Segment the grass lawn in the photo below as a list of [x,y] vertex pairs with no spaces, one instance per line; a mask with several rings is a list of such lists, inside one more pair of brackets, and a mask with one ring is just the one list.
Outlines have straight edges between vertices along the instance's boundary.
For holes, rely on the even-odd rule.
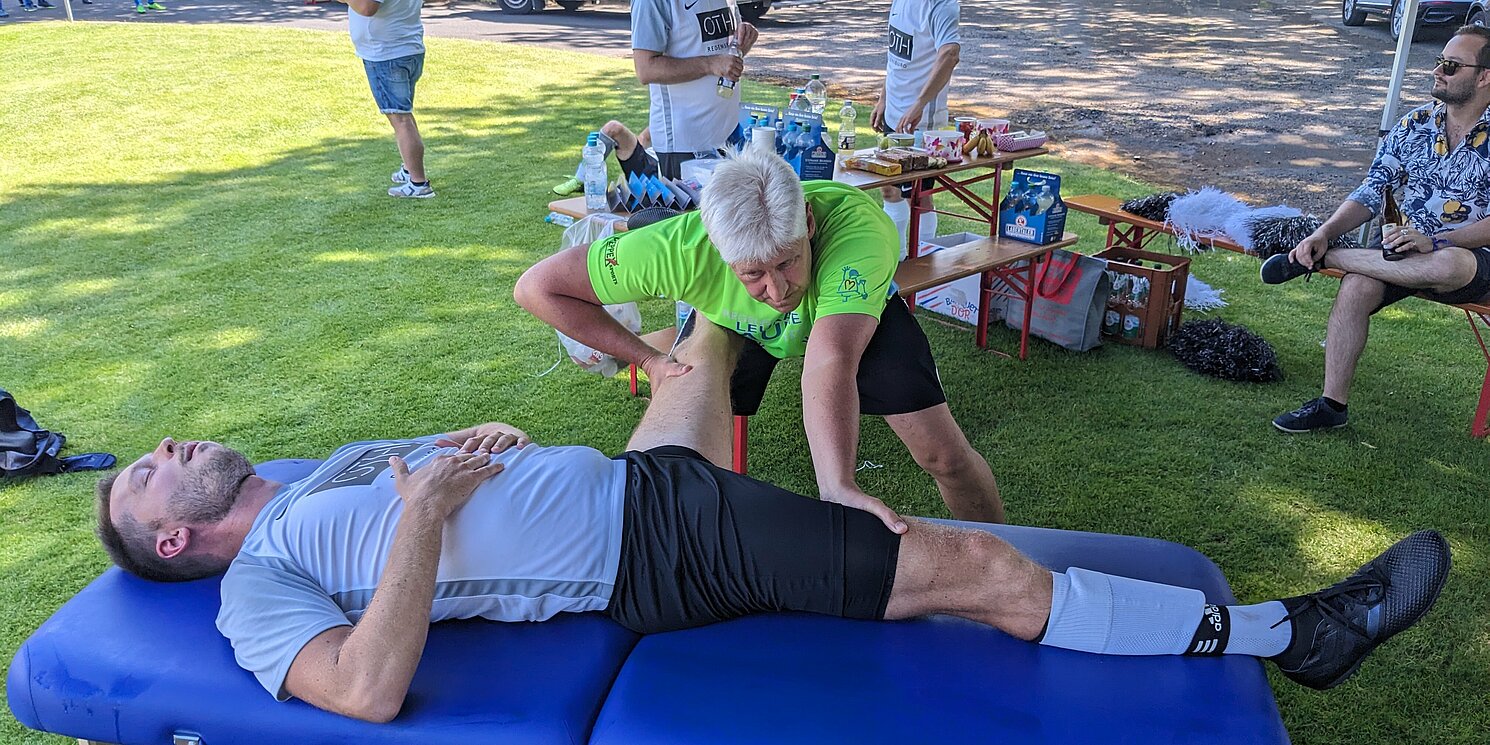
[[[345,35],[238,27],[50,23],[0,27],[0,31],[0,382],[47,427],[69,435],[71,452],[105,450],[131,460],[166,436],[219,439],[258,459],[323,456],[346,441],[427,433],[499,417],[525,427],[539,439],[619,451],[645,404],[624,395],[623,380],[602,381],[565,364],[543,377],[558,356],[554,332],[516,307],[510,293],[519,272],[557,247],[559,230],[543,222],[548,187],[572,170],[582,135],[609,117],[643,123],[646,103],[626,61],[475,42],[432,40],[418,107],[438,199],[410,204],[382,194],[399,159]],[[1189,373],[1164,354],[1115,346],[1075,355],[1037,341],[1026,363],[977,352],[967,332],[925,320],[955,415],[998,475],[1013,523],[1159,537],[1193,546],[1218,561],[1239,597],[1249,600],[1296,594],[1335,580],[1414,528],[1437,527],[1456,550],[1454,575],[1437,608],[1421,626],[1378,653],[1349,684],[1323,695],[1273,677],[1284,720],[1298,743],[1485,742],[1490,728],[1490,599],[1482,583],[1490,567],[1490,445],[1466,434],[1484,365],[1460,315],[1415,299],[1383,313],[1360,369],[1351,428],[1323,436],[1281,437],[1267,420],[1317,394],[1321,379],[1323,328],[1335,282],[1323,279],[1264,290],[1248,256],[1198,256],[1193,271],[1227,293],[1226,319],[1245,323],[1277,346],[1288,379],[1269,386],[1223,383]],[[0,657],[7,661],[28,634],[108,564],[92,535],[92,475],[78,474],[0,486]],[[752,425],[752,473],[796,490],[814,489],[790,364]],[[863,473],[862,485],[905,514],[945,516],[934,488],[881,421],[865,420],[862,456],[885,467]],[[1046,158],[1037,165],[1066,175],[1068,193],[1142,194],[1151,188]],[[63,742],[22,728],[6,713],[0,716],[2,742]],[[1092,220],[1073,216],[1085,252],[1100,249],[1102,232]],[[670,304],[645,307],[653,326],[668,322]],[[747,86],[747,98],[780,99],[781,91]],[[1012,349],[1018,337],[1000,328],[991,342]]]

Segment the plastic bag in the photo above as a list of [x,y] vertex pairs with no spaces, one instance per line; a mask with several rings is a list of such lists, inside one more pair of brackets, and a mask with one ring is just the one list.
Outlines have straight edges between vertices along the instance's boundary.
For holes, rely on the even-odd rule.
[[[556,331],[564,352],[581,370],[607,377],[615,375],[622,368],[622,363],[612,356]],[[588,215],[565,229],[560,250],[601,240],[612,236],[617,224],[623,222],[624,218],[609,213]],[[642,325],[641,314],[635,302],[604,306],[605,310],[618,322],[633,333],[639,333]]]

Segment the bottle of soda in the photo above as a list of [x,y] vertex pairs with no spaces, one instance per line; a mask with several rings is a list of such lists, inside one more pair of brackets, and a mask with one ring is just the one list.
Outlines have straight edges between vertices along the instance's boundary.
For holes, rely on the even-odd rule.
[[840,119],[840,125],[838,133],[838,151],[843,152],[850,152],[855,149],[856,141],[856,127],[855,122],[857,114],[851,100],[846,100],[839,113]]
[[827,100],[825,84],[821,80],[819,74],[814,74],[804,87],[804,91],[809,102],[813,113],[822,114],[825,110]]
[[599,132],[593,132],[588,135],[586,144],[582,150],[583,178],[586,209],[591,212],[605,211],[609,207],[606,194],[608,177],[604,157],[604,151],[598,140]]

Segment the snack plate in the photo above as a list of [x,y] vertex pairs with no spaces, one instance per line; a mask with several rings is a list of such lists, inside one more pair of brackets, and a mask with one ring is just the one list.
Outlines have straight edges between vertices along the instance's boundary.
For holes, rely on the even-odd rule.
[[1040,147],[1048,142],[1048,135],[1042,131],[1019,131],[994,135],[994,141],[997,148],[1001,151],[1020,151]]

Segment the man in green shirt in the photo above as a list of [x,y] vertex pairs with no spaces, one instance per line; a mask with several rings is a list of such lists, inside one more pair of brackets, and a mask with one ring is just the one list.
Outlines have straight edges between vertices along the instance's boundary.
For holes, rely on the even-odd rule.
[[904,521],[883,502],[863,492],[855,482],[860,413],[882,416],[933,478],[954,518],[1002,523],[1004,516],[996,482],[986,460],[972,448],[950,413],[925,336],[891,286],[900,247],[894,225],[874,201],[858,189],[831,181],[800,182],[786,162],[772,153],[748,150],[717,167],[697,211],[550,256],[524,273],[514,292],[519,304],[566,335],[642,368],[659,387],[691,369],[623,328],[601,306],[658,297],[685,301],[711,322],[736,332],[744,343],[730,386],[733,413],[747,416],[757,410],[772,371],[779,359],[801,356],[804,423],[822,498],[875,513],[897,534],[905,531]]

